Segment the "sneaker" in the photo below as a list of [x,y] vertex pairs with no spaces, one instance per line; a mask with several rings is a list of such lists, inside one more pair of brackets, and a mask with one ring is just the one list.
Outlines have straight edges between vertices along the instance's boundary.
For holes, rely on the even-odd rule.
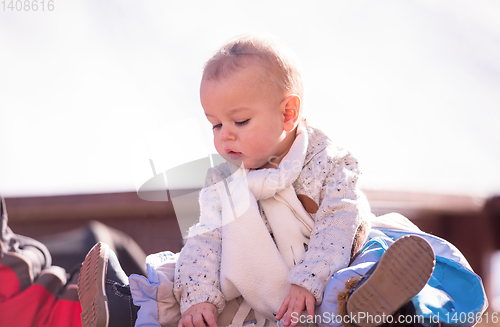
[[81,317],[83,327],[119,327],[134,326],[137,315],[138,308],[133,303],[127,276],[122,269],[115,253],[111,250],[107,244],[99,242],[88,253],[82,265],[78,281],[78,296],[80,300],[82,311]]
[[347,314],[353,318],[352,324],[358,327],[374,327],[384,324],[383,318],[394,314],[420,292],[429,280],[433,272],[435,264],[435,254],[430,244],[422,237],[415,235],[408,235],[399,239],[390,246],[376,265],[372,267],[358,283],[352,291],[347,301]]

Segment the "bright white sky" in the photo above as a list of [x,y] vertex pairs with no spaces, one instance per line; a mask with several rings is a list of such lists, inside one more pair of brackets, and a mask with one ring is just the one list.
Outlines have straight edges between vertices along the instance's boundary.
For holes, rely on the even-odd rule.
[[152,175],[149,159],[153,159],[157,172],[203,157],[212,152],[210,124],[206,123],[199,102],[198,89],[203,64],[218,47],[235,35],[250,32],[269,32],[281,38],[301,59],[306,87],[305,103],[308,116],[324,128],[338,144],[346,146],[358,156],[363,173],[360,185],[364,188],[458,193],[485,196],[500,192],[500,2],[494,0],[390,1],[248,1],[98,0],[70,1],[54,0],[54,11],[12,11],[0,7],[0,192],[6,196],[125,191],[134,191]]

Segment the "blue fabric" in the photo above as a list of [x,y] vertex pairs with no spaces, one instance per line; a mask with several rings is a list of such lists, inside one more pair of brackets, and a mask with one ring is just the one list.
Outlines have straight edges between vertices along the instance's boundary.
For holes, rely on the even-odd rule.
[[159,322],[158,303],[157,299],[158,289],[160,285],[160,281],[156,271],[156,268],[173,259],[175,255],[171,251],[166,251],[147,256],[146,262],[148,278],[134,274],[129,277],[129,282],[134,304],[140,307],[135,325],[135,327],[156,327],[160,326]]
[[[458,327],[472,326],[485,310],[488,304],[484,289],[480,277],[474,273],[462,254],[452,244],[438,237],[424,233],[413,233],[425,238],[432,246],[436,255],[436,265],[432,276],[426,286],[412,301],[416,310],[416,314],[425,317],[425,326],[436,326],[440,323],[449,326]],[[394,240],[408,234],[404,232],[385,229],[379,230]]]
[[140,307],[135,325],[137,327],[156,327],[161,325],[158,322],[159,318],[158,314],[157,295],[159,284],[151,281],[142,276],[133,274],[129,277],[129,281],[134,304]]
[[[432,277],[424,288],[411,300],[416,310],[416,315],[423,317],[422,325],[431,327],[439,325],[454,327],[465,327],[474,325],[488,305],[481,279],[474,273],[461,253],[452,244],[438,237],[424,233],[411,233],[424,237],[432,246],[436,255],[436,265]],[[316,310],[316,315],[321,315],[322,321],[319,326],[342,326],[342,322],[336,319],[337,312],[337,294],[345,289],[345,281],[353,277],[362,276],[379,260],[388,247],[397,239],[410,233],[406,232],[386,229],[373,229],[359,254],[350,266],[334,274],[327,284],[323,302]]]

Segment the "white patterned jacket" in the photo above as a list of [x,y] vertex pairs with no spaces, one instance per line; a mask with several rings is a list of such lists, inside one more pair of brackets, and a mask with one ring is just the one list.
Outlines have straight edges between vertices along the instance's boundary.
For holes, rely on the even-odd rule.
[[[357,185],[359,173],[357,160],[346,150],[333,145],[330,140],[321,130],[306,123],[309,141],[306,156],[302,170],[293,185],[297,195],[315,222],[310,238],[308,249],[298,264],[289,271],[288,282],[305,288],[316,298],[316,305],[321,304],[326,283],[333,273],[348,266],[353,240],[357,229],[361,222],[370,219],[371,212],[366,198]],[[209,171],[207,179],[207,186],[201,191],[199,200],[201,210],[200,221],[189,231],[199,235],[188,238],[177,263],[174,284],[174,294],[180,305],[182,313],[195,304],[206,302],[215,304],[219,315],[224,308],[225,300],[221,291],[220,278],[220,265],[222,247],[221,224],[215,223],[221,220],[221,205],[217,189],[222,184],[212,180],[213,174]],[[227,178],[229,173],[225,163],[215,168]],[[253,265],[258,269],[259,261]],[[207,231],[200,235],[199,230]],[[264,221],[266,215],[261,211]]]

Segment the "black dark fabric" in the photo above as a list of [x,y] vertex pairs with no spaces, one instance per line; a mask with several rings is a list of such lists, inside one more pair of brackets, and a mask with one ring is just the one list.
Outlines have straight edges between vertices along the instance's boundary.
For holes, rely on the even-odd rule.
[[146,267],[145,263],[146,255],[136,242],[132,238],[126,234],[97,221],[92,221],[87,226],[65,232],[37,238],[48,247],[52,258],[52,264],[63,268],[69,271],[74,267],[83,262],[87,254],[94,245],[99,242],[104,242],[114,251],[119,259],[121,266],[127,275],[137,274],[146,276]]
[[500,196],[494,196],[489,198],[484,205],[484,209],[483,210],[486,215],[491,239],[492,239],[493,245],[496,250],[500,249],[500,236],[499,238],[500,232]]
[[109,327],[124,327],[129,326],[133,327],[137,318],[138,307],[133,304],[131,292],[128,283],[128,278],[126,274],[123,270],[114,251],[110,250],[107,267],[106,278],[106,295],[108,299],[109,317]]

